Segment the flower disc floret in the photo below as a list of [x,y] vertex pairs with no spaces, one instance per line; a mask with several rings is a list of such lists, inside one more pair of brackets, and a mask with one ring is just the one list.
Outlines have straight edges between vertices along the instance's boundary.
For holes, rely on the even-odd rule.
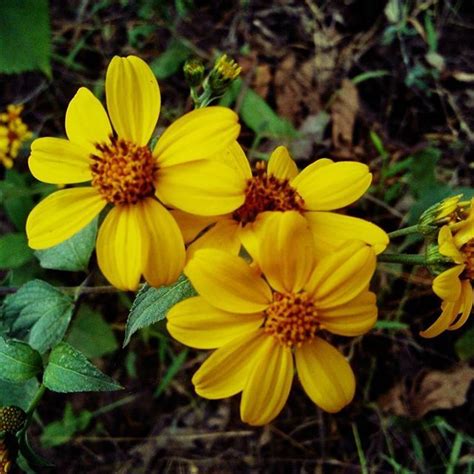
[[311,341],[314,338],[319,326],[317,318],[318,314],[312,297],[306,293],[290,294],[284,294],[275,292],[273,302],[264,312],[265,319],[264,326],[264,331],[268,334],[274,336],[282,345],[290,347],[300,347],[305,342]]
[[254,222],[259,214],[266,211],[286,211],[293,210],[302,212],[304,208],[304,200],[290,184],[289,179],[281,179],[271,174],[267,173],[267,165],[263,162],[259,162],[254,172],[254,176],[247,181],[247,186],[245,190],[245,201],[243,205],[233,213],[233,219],[245,226],[246,224]]
[[97,188],[99,192],[106,201],[115,205],[134,204],[154,194],[154,183],[156,178],[157,164],[151,152],[147,146],[140,146],[130,141],[119,138],[111,137],[110,142],[96,145],[97,153],[91,155],[91,161],[92,185]]

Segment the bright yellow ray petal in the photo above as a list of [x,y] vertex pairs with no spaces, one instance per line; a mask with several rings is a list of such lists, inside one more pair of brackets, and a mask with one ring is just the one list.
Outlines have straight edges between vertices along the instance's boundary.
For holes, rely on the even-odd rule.
[[159,87],[156,78],[147,64],[136,56],[121,57],[115,56],[110,63],[106,75],[106,94],[107,106],[113,126],[120,138],[124,138],[142,146],[147,144],[155,128],[159,116],[161,100]]
[[307,394],[313,402],[327,412],[334,413],[339,411],[352,401],[355,391],[355,378],[352,370],[349,364],[339,351],[321,338],[315,338],[314,340],[296,349],[295,354],[297,372],[302,385]]
[[344,304],[354,298],[367,288],[375,270],[376,260],[373,249],[358,241],[350,241],[337,251],[328,255],[319,262],[310,278],[310,280],[305,288],[308,292],[314,294],[318,307],[322,309],[325,309]]
[[457,301],[453,302],[448,302],[445,304],[441,314],[438,318],[430,327],[423,331],[419,333],[421,337],[428,338],[433,338],[439,335],[445,331],[452,323],[455,319],[458,313],[461,306],[461,298]]
[[94,188],[79,187],[57,191],[44,199],[32,210],[27,219],[26,228],[29,246],[34,249],[42,249],[54,246],[70,238],[93,220],[105,206],[105,202]]
[[163,207],[159,202],[152,198],[147,198],[136,205],[137,211],[139,215],[140,223],[143,229],[143,233],[148,235],[148,244],[147,255],[143,271],[144,276],[147,282],[152,286],[158,287],[164,285],[169,285],[176,281],[179,275],[183,271],[185,260],[185,250],[184,243],[181,232],[176,222],[168,210]]
[[230,342],[234,339],[250,332],[255,332],[261,325],[263,321],[263,314],[240,314],[230,313],[216,308],[208,303],[201,297],[193,297],[177,303],[167,314],[167,329],[174,338],[184,344],[199,349],[212,349],[220,347]]
[[386,248],[389,242],[389,238],[385,231],[371,222],[358,218],[330,212],[306,212],[304,215],[308,222],[312,231],[319,254],[326,249],[326,253],[333,251],[345,241],[350,240],[360,240],[372,246],[376,254],[383,252]]
[[184,271],[199,294],[212,305],[225,311],[240,313],[254,313],[264,310],[272,300],[272,292],[264,280],[242,259],[219,250],[204,249],[196,252],[193,257],[187,264]]
[[260,244],[256,262],[262,271],[270,285],[277,291],[295,293],[301,290],[308,280],[309,276],[314,268],[313,239],[306,221],[297,211],[272,213],[261,227],[258,233]]
[[231,165],[235,168],[244,180],[252,179],[252,173],[251,169],[250,164],[242,148],[238,142],[234,141],[226,150],[224,159],[229,161]]
[[460,298],[461,300],[461,304],[460,311],[462,311],[461,316],[453,323],[448,327],[448,330],[456,330],[462,327],[466,322],[468,320],[473,308],[474,291],[471,284],[469,280],[462,280],[462,289]]
[[241,243],[252,258],[254,264],[260,261],[259,255],[261,247],[261,240],[262,228],[264,228],[265,224],[268,219],[272,219],[273,211],[266,211],[259,214],[254,222],[250,223],[239,229],[239,235]]
[[209,248],[221,250],[234,255],[238,255],[241,245],[239,235],[239,226],[237,222],[229,218],[220,220],[212,227],[190,245],[187,250],[187,258],[190,259],[197,250]]
[[242,421],[254,425],[263,425],[269,423],[279,414],[286,402],[291,388],[294,373],[291,349],[282,345],[274,338],[269,336],[262,344],[258,359],[255,363],[249,375],[243,391],[240,409]]
[[31,146],[31,154],[28,161],[29,168],[34,177],[42,182],[54,184],[66,184],[79,183],[91,180],[92,178],[91,174],[89,154],[86,148],[64,139],[48,137],[44,137],[34,140]]
[[273,152],[270,157],[267,168],[267,173],[276,177],[283,180],[286,179],[291,180],[297,176],[298,172],[296,164],[291,157],[286,147],[282,146],[278,146]]
[[364,334],[370,330],[375,325],[377,318],[377,310],[375,294],[364,290],[360,295],[347,303],[343,305],[324,310],[318,311],[318,317],[321,324],[321,328],[338,335],[353,337]]
[[456,263],[460,264],[464,262],[464,258],[460,251],[455,243],[451,230],[448,226],[445,226],[440,229],[438,237],[439,252],[443,255],[449,257]]
[[317,211],[332,210],[338,209],[346,206],[354,202],[362,196],[368,188],[372,180],[372,176],[368,168],[365,164],[354,162],[341,162],[329,164],[322,166],[316,162],[303,170],[291,183],[305,201],[305,209]]
[[228,165],[212,160],[201,160],[158,169],[155,195],[166,205],[192,214],[208,216],[228,213],[233,211],[242,205],[245,199],[245,182],[233,168]]
[[70,102],[67,109],[65,123],[67,135],[70,141],[88,149],[89,153],[94,153],[96,143],[109,143],[112,130],[108,116],[102,104],[92,93],[88,88],[81,87]]
[[464,271],[465,265],[457,265],[440,274],[434,279],[432,284],[433,292],[443,300],[452,301],[456,301],[460,298],[461,292],[461,282],[459,278],[460,274]]
[[259,356],[259,349],[264,339],[268,337],[262,331],[258,330],[236,337],[230,342],[218,349],[204,362],[200,368],[194,375],[192,379],[197,394],[205,398],[212,399],[219,399],[229,397],[242,391],[245,385],[250,371],[253,365]]
[[207,227],[216,222],[217,216],[199,216],[182,211],[178,210],[171,210],[170,212],[177,223],[182,233],[185,243],[188,243],[194,240],[200,232],[201,232]]
[[137,289],[146,261],[146,251],[148,244],[148,236],[141,225],[140,213],[136,205],[115,206],[105,218],[99,230],[96,249],[99,267],[108,281],[119,289],[133,291]]
[[157,157],[160,167],[166,167],[191,161],[211,158],[218,153],[222,152],[236,140],[240,130],[238,122],[238,116],[231,110],[224,107],[206,107],[189,112],[177,120],[167,128],[156,144],[153,154]]
[[469,241],[474,239],[474,216],[471,216],[465,223],[456,233],[454,238],[454,242],[457,248],[461,247]]

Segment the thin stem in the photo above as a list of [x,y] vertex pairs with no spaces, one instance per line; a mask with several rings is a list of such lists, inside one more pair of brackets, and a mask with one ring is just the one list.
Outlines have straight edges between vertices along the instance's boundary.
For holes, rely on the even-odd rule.
[[369,474],[369,472],[367,466],[367,460],[365,456],[365,454],[363,450],[359,433],[356,423],[352,423],[352,429],[354,438],[356,445],[361,471],[362,474]]
[[412,226],[396,230],[387,234],[391,238],[417,233],[419,232],[418,227],[418,225],[414,225]]
[[426,259],[424,255],[418,254],[382,254],[377,256],[378,262],[394,263],[398,263],[416,265],[426,265]]

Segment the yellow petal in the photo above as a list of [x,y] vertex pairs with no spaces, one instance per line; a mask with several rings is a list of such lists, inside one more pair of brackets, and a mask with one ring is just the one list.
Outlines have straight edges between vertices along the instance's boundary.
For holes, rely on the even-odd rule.
[[170,212],[177,223],[182,233],[185,243],[188,243],[194,240],[197,236],[202,231],[212,224],[216,222],[217,216],[199,216],[182,211],[178,210],[171,210]]
[[252,178],[252,173],[251,169],[250,164],[242,148],[236,140],[225,150],[225,158],[237,171],[244,180]]
[[292,159],[286,147],[282,146],[278,146],[273,152],[269,160],[267,168],[267,173],[276,177],[282,180],[286,179],[291,180],[297,176],[298,172],[296,164]]
[[168,210],[163,207],[159,202],[152,198],[147,198],[136,205],[142,229],[142,233],[148,235],[148,244],[147,255],[143,272],[146,281],[152,286],[158,287],[164,285],[169,285],[175,282],[182,271],[184,267],[185,259],[185,250],[184,243],[181,232],[176,222]]
[[237,139],[240,129],[238,122],[238,117],[232,110],[222,107],[207,107],[189,112],[168,127],[158,141],[152,153],[157,157],[160,167],[166,167],[191,161],[211,158],[218,153],[223,152]]
[[245,197],[244,191],[246,186],[245,182],[232,167],[214,160],[200,160],[159,169],[157,174],[156,195],[163,203],[170,206],[192,214],[208,216],[223,214],[234,211],[243,204]]
[[219,221],[189,246],[187,252],[187,258],[190,259],[197,250],[209,248],[221,250],[234,255],[238,255],[241,245],[239,237],[239,226],[237,222],[232,219],[228,218]]
[[354,162],[341,162],[329,164],[322,166],[316,162],[303,170],[291,183],[305,201],[305,209],[310,210],[318,211],[339,209],[348,205],[354,202],[362,196],[369,187],[372,180],[372,176],[368,168],[365,164]]
[[331,252],[341,245],[344,241],[351,240],[360,240],[372,246],[376,254],[383,252],[386,248],[389,242],[389,238],[385,231],[376,225],[368,221],[358,218],[330,212],[305,212],[305,216],[310,226],[315,242],[318,255]]
[[279,414],[286,402],[290,391],[294,373],[291,349],[282,345],[274,338],[270,336],[262,344],[258,359],[255,363],[249,375],[243,391],[240,409],[242,421],[254,425],[263,425],[269,423]]
[[242,259],[219,250],[204,249],[196,252],[185,268],[185,273],[198,293],[207,301],[214,306],[226,311],[238,313],[254,313],[264,310],[272,300],[272,293],[265,281]]
[[458,301],[452,302],[447,302],[444,306],[442,313],[436,321],[427,329],[419,333],[421,337],[428,338],[433,338],[439,335],[449,328],[455,319],[460,309],[462,302],[460,298]]
[[309,276],[314,268],[313,239],[306,221],[298,212],[290,211],[285,213],[277,212],[272,213],[261,227],[259,231],[260,246],[258,252],[256,263],[260,268],[272,288],[279,292],[297,293],[307,283]]
[[310,278],[310,280],[305,288],[308,292],[313,294],[317,302],[319,308],[325,309],[344,304],[348,302],[354,298],[367,288],[375,270],[376,260],[373,249],[358,241],[351,241],[338,250],[328,255],[319,262]]
[[94,188],[89,187],[85,188],[80,187],[57,191],[44,199],[29,214],[26,225],[29,246],[34,249],[42,249],[54,246],[70,238],[93,220],[105,206],[105,202]]
[[70,141],[88,149],[90,153],[94,153],[96,143],[108,143],[112,130],[108,116],[102,104],[92,93],[88,88],[81,87],[70,102],[67,109],[65,123],[67,135]]
[[161,100],[159,87],[156,78],[147,64],[136,56],[121,57],[115,56],[110,63],[106,75],[106,94],[107,106],[113,126],[119,137],[129,140],[141,146],[146,145],[150,139],[156,125],[159,116]]
[[169,311],[167,317],[167,329],[172,336],[183,344],[200,349],[211,349],[220,347],[230,342],[234,339],[250,332],[255,332],[262,325],[263,319],[262,314],[240,314],[230,313],[216,308],[208,303],[201,297],[193,297],[180,302]]
[[465,265],[457,265],[439,274],[433,281],[432,286],[433,292],[443,300],[452,301],[456,301],[460,298],[461,292],[461,282],[459,278],[460,274],[464,271]]
[[471,216],[465,223],[456,233],[454,238],[454,242],[457,248],[460,248],[470,240],[474,239],[474,216]]
[[375,325],[377,318],[377,312],[376,299],[374,294],[364,290],[359,296],[345,304],[324,310],[319,310],[318,317],[321,324],[321,328],[338,335],[353,337],[364,334],[370,330]]
[[439,252],[443,255],[449,257],[456,263],[460,264],[464,262],[464,257],[458,249],[459,247],[455,243],[451,230],[448,226],[445,226],[440,229],[438,237]]
[[355,391],[355,378],[352,370],[349,364],[339,351],[321,338],[315,338],[314,340],[296,349],[295,356],[298,375],[304,390],[313,402],[327,412],[334,413],[339,411],[352,401]]
[[453,323],[448,327],[448,330],[456,330],[463,326],[469,318],[473,307],[474,291],[469,280],[462,280],[462,289],[460,298],[461,300],[461,304],[460,311],[462,312],[460,317]]
[[192,379],[197,394],[205,398],[212,399],[217,399],[229,397],[242,391],[245,385],[250,371],[253,365],[259,356],[259,349],[264,339],[268,337],[262,331],[259,330],[236,337],[230,342],[218,349],[206,360],[195,374]]
[[114,207],[105,218],[99,230],[97,242],[97,258],[100,269],[109,282],[119,289],[133,291],[137,289],[146,261],[146,251],[148,247],[148,235],[143,232],[140,219],[141,216],[137,206],[131,205]]
[[48,137],[35,139],[31,146],[31,154],[29,158],[28,163],[31,172],[35,178],[43,182],[54,184],[67,184],[84,182],[92,179],[91,175],[89,154],[86,148],[64,139]]

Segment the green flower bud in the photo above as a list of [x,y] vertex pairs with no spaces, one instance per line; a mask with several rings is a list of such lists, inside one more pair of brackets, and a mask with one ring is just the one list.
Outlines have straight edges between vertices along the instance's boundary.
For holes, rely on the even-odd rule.
[[224,93],[229,86],[241,73],[241,67],[231,58],[227,57],[227,55],[223,53],[216,61],[208,79],[209,86],[213,94],[220,95]]
[[187,83],[190,87],[195,87],[200,86],[202,82],[204,77],[205,69],[204,65],[201,60],[197,58],[194,58],[186,61],[183,67],[184,76]]

